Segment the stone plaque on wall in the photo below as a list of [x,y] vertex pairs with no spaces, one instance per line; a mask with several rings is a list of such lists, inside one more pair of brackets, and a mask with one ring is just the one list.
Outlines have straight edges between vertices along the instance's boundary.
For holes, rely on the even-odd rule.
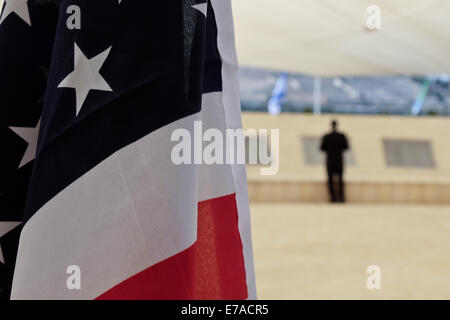
[[390,167],[419,168],[436,168],[436,163],[434,157],[433,150],[430,142],[425,140],[409,140],[387,139],[383,139],[383,143],[386,165]]

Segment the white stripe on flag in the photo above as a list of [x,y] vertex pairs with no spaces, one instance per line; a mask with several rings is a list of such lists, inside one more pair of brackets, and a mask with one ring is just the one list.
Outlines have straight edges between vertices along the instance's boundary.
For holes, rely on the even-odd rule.
[[[223,164],[221,165],[200,165],[199,188],[199,202],[235,193],[234,184],[232,177],[231,169],[230,165]],[[211,128],[220,130],[224,138],[223,142],[225,147],[226,128],[225,123],[225,116],[222,101],[223,94],[219,92],[204,94],[202,100],[202,110],[203,132]],[[226,155],[224,151],[224,162],[226,158]]]
[[[231,0],[211,0],[212,5],[215,13],[218,30],[218,46],[222,61],[223,107],[225,111],[226,126],[231,129],[242,128],[238,66],[238,62],[235,44],[234,27],[231,4]],[[257,298],[256,293],[256,287],[254,269],[252,240],[251,235],[250,213],[248,196],[246,170],[244,165],[232,165],[232,172],[236,193],[236,198],[239,216],[239,229],[243,245],[248,293],[250,300]]]
[[[199,119],[200,114],[196,114],[173,123],[158,130],[117,152],[88,172],[61,192],[39,210],[27,223],[22,232],[13,285],[12,299],[93,299],[129,277],[188,248],[196,241],[197,233],[198,166],[175,166],[170,159],[172,144],[170,140],[173,129],[186,127],[192,134],[194,121]],[[82,272],[82,290],[67,290],[66,285],[66,270],[69,265],[79,265]]]

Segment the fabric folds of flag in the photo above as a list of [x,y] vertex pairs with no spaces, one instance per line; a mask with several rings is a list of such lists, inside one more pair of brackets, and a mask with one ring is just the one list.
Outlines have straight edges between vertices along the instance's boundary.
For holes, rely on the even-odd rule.
[[[244,165],[177,165],[170,159],[174,143],[170,140],[174,131],[184,128],[194,136],[196,123],[200,120],[204,129],[215,128],[223,132],[241,127],[237,62],[230,0],[133,1],[99,0],[93,1],[7,0],[0,21],[0,66],[13,74],[14,86],[22,95],[10,93],[7,80],[2,83],[0,97],[7,97],[12,109],[22,107],[29,112],[31,104],[41,105],[25,124],[20,123],[22,112],[6,117],[1,129],[19,141],[11,172],[28,160],[30,178],[24,180],[27,190],[23,211],[23,219],[7,218],[11,222],[22,222],[11,295],[11,299],[254,299],[255,293],[250,222]],[[19,127],[39,128],[39,136],[35,152],[27,153],[31,145]],[[79,268],[80,288],[71,288],[67,284],[72,266]],[[49,31],[43,41],[32,36],[43,24]],[[55,10],[54,19],[42,19],[44,5]],[[30,54],[13,52],[23,46],[38,47]],[[30,96],[21,86],[29,83],[34,88]],[[21,102],[28,97],[33,101]],[[27,78],[26,73],[37,76]]]

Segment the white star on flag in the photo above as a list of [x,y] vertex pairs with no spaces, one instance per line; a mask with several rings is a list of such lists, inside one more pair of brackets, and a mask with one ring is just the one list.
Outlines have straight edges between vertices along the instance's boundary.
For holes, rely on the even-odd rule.
[[96,56],[90,59],[88,59],[75,42],[74,49],[74,71],[67,76],[58,86],[58,88],[74,88],[76,92],[76,115],[78,115],[88,95],[91,90],[109,91],[113,91],[109,85],[101,75],[99,72],[109,54],[112,47],[110,47]]
[[[0,238],[2,237],[14,229],[22,223],[20,222],[0,222]],[[1,246],[1,243],[0,246],[0,263],[4,264],[5,263],[3,254]]]
[[1,17],[0,18],[0,24],[2,24],[5,19],[12,13],[14,13],[18,16],[29,25],[31,26],[31,21],[29,13],[28,2],[28,0],[7,0],[6,3],[4,10]]
[[207,2],[205,3],[198,4],[196,5],[192,5],[192,9],[193,8],[197,10],[202,13],[206,18],[207,16],[207,8],[208,6]]
[[40,120],[35,128],[23,127],[9,127],[13,131],[24,140],[28,143],[28,145],[24,155],[19,166],[19,169],[35,159],[37,147],[39,131],[40,127]]

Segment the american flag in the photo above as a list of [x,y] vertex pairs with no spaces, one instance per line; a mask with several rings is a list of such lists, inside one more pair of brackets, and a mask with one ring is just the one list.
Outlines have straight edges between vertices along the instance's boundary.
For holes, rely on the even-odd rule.
[[[135,1],[130,0],[5,0],[0,20],[0,136],[3,149],[0,166],[0,290],[2,298],[21,299],[254,299],[255,292],[249,210],[244,165],[176,165],[171,160],[171,135],[178,127],[194,132],[194,121],[203,121],[203,127],[222,130],[241,128],[237,59],[234,44],[231,0]],[[72,289],[67,284],[72,266],[79,268],[80,286]]]

